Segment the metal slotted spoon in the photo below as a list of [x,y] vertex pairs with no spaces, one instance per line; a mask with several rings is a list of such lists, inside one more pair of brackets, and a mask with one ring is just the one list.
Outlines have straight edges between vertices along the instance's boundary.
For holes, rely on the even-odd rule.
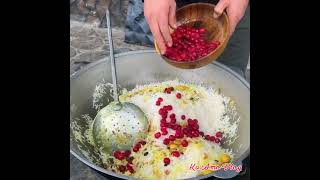
[[102,152],[111,154],[114,150],[127,150],[131,148],[135,143],[146,136],[149,124],[147,119],[143,111],[137,106],[131,103],[125,102],[120,104],[117,91],[117,83],[116,68],[113,49],[112,32],[111,28],[110,15],[108,7],[106,11],[106,15],[108,30],[108,36],[110,52],[111,68],[112,73],[113,89],[113,95],[114,101],[110,103],[105,107],[99,111],[94,120],[92,130],[94,143]]

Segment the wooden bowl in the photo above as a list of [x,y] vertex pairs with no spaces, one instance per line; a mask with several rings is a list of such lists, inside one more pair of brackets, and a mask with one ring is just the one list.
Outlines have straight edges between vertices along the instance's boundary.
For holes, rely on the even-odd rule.
[[[228,42],[229,38],[228,34],[229,30],[229,23],[227,14],[225,12],[217,19],[213,17],[214,9],[215,5],[207,3],[194,3],[185,6],[177,10],[176,14],[177,22],[177,26],[183,25],[202,28],[200,27],[204,27],[207,31],[205,34],[205,39],[210,42],[216,40],[220,41],[220,45],[213,51],[208,54],[208,55],[198,59],[194,61],[186,62],[180,62],[169,59],[161,54],[161,56],[165,61],[174,66],[179,68],[188,69],[192,69],[199,68],[208,64],[215,60],[221,55],[225,48]],[[160,54],[156,41],[154,41],[156,52]]]

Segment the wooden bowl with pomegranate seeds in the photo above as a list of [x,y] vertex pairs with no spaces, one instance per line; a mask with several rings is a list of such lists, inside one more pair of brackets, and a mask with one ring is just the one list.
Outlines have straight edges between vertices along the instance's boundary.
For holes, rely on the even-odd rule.
[[[212,46],[208,45],[202,47],[196,45],[199,44],[197,39],[196,42],[187,42],[191,39],[184,40],[180,39],[178,40],[174,40],[174,44],[172,48],[167,48],[166,53],[161,56],[165,61],[174,66],[179,68],[188,69],[192,69],[199,68],[208,64],[214,61],[221,55],[225,48],[227,44],[229,39],[228,35],[229,29],[229,23],[227,14],[225,12],[217,19],[213,17],[214,9],[215,5],[207,3],[194,3],[185,6],[177,10],[176,15],[178,28],[173,32],[172,36],[185,33],[187,31],[198,32],[200,31],[203,32],[201,36],[204,41],[209,44],[217,44]],[[159,49],[155,40],[155,48],[159,55]],[[181,31],[177,32],[179,27]],[[190,32],[191,38],[192,40],[192,33]],[[196,54],[193,53],[197,50]],[[185,48],[182,51],[181,48]],[[179,43],[181,47],[179,47]]]

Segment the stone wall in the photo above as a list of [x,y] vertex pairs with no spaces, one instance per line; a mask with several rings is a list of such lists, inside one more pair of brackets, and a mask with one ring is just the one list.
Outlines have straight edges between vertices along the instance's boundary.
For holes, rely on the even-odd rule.
[[112,25],[118,27],[124,27],[127,14],[127,9],[129,1],[130,0],[70,0],[70,19],[76,21],[94,24],[99,27],[106,27],[105,12],[110,2],[110,6],[109,8],[111,15],[111,17]]
[[[108,40],[106,36],[107,31],[106,27],[105,10],[110,2],[110,9],[115,50],[115,53],[144,49],[150,49],[152,48],[124,43],[124,29],[127,12],[127,8],[130,0],[70,0],[70,73],[72,73],[89,63],[93,62],[109,55],[109,51]],[[246,74],[247,80],[250,81],[250,61],[248,65],[248,70]]]
[[[107,34],[107,28],[102,28],[96,27],[94,24],[81,22],[72,20],[70,23],[70,74],[78,70],[87,64],[98,60],[105,57],[109,56],[109,48]],[[130,51],[134,50],[151,49],[143,46],[128,44],[124,42],[124,33],[123,28],[119,27],[113,27],[112,30],[113,35],[114,51],[115,54],[118,53]]]

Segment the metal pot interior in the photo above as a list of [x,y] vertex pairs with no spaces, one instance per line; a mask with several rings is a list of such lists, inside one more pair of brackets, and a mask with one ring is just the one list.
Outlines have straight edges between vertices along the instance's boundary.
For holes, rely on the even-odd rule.
[[[178,69],[168,64],[164,61],[153,51],[133,51],[133,52],[118,54],[116,58],[118,81],[121,87],[131,91],[138,83],[140,85],[148,83],[177,79],[188,82],[199,83],[220,88],[223,94],[230,97],[236,102],[238,111],[241,119],[238,132],[239,137],[231,147],[235,155],[235,160],[241,162],[244,158],[248,156],[250,147],[250,88],[248,83],[241,77],[228,68],[216,62],[198,69],[190,70]],[[89,65],[83,69],[71,75],[70,82],[70,151],[79,159],[88,165],[104,173],[124,178],[129,178],[103,169],[102,163],[94,147],[84,140],[85,130],[89,128],[88,118],[82,116],[87,113],[93,120],[97,112],[93,105],[93,93],[97,84],[103,81],[112,83],[111,75],[110,62],[107,57]],[[109,93],[103,97],[101,102],[105,107],[112,99],[112,95]],[[211,177],[214,173],[208,175]]]

